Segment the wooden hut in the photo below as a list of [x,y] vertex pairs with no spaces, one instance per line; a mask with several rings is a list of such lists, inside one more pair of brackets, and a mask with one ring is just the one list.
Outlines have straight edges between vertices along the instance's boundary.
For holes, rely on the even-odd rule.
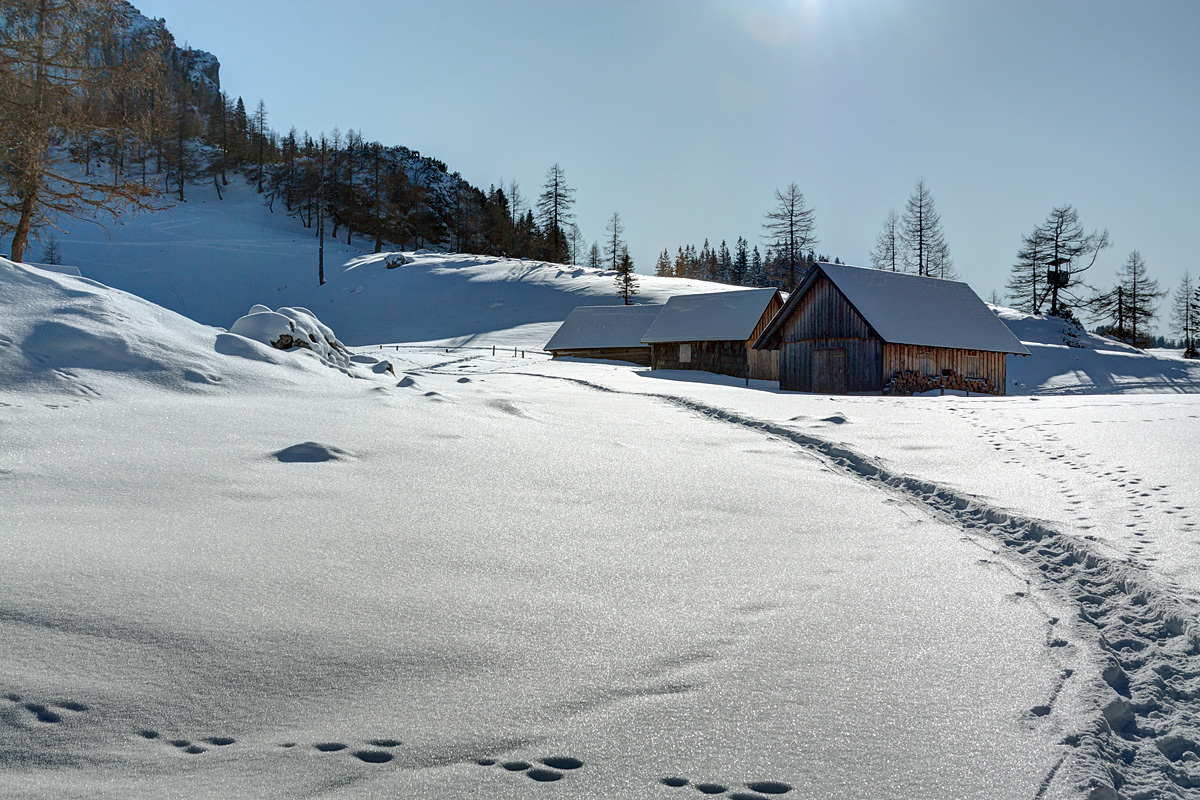
[[757,348],[779,351],[779,378],[781,390],[829,393],[882,392],[905,394],[939,387],[1005,394],[1006,354],[1030,355],[1018,339],[965,283],[837,264],[817,263],[753,345]]
[[579,306],[565,320],[545,347],[555,358],[568,356],[582,358],[626,361],[645,366],[650,365],[650,347],[640,340],[663,307],[662,305]]
[[695,369],[744,378],[777,380],[778,354],[769,350],[755,350],[750,347],[784,304],[778,289],[767,288],[714,293],[673,296],[669,299],[641,340],[651,348],[651,368],[656,369]]

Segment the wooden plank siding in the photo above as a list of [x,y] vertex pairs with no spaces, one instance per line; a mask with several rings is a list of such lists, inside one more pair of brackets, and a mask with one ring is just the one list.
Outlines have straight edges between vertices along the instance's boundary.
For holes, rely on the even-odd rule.
[[[747,347],[744,341],[704,341],[651,343],[651,369],[700,370],[742,378],[746,377],[748,368]],[[690,349],[690,360],[682,363],[679,358],[681,345],[688,345]]]
[[816,351],[827,349],[843,349],[845,353],[846,392],[868,392],[881,390],[883,385],[882,368],[883,342],[878,339],[833,338],[829,339],[811,339],[784,343],[779,359],[779,376],[780,388],[789,391],[815,391],[812,367]]
[[756,350],[751,346],[765,330],[783,306],[784,302],[780,294],[776,293],[768,304],[761,318],[746,343],[746,347],[751,379],[775,381],[779,381],[779,350]]
[[944,370],[952,370],[962,377],[989,379],[1000,395],[1006,394],[1006,354],[998,352],[914,346],[916,345],[888,344],[883,345],[883,374],[889,379],[898,372],[911,370],[925,376],[939,375]]
[[637,347],[633,348],[604,348],[582,349],[557,349],[552,351],[552,358],[571,357],[594,359],[603,359],[629,362],[643,366],[650,366],[651,353],[649,347]]
[[[749,338],[745,341],[701,341],[650,343],[651,354],[650,365],[652,369],[689,369],[707,371],[739,378],[750,378],[758,380],[778,380],[779,368],[779,350],[754,350],[751,345],[766,328],[785,303],[777,292],[767,305]],[[688,345],[690,349],[690,361],[680,362],[680,345]]]
[[814,391],[814,377],[812,367],[816,350],[841,349],[845,351],[846,387],[847,392],[879,391],[883,384],[883,344],[859,313],[845,299],[832,283],[821,275],[793,310],[782,331],[779,361],[779,380],[781,389],[795,391]]
[[779,362],[780,350],[755,350],[747,343],[746,347],[750,373],[750,378],[757,380],[779,381]]

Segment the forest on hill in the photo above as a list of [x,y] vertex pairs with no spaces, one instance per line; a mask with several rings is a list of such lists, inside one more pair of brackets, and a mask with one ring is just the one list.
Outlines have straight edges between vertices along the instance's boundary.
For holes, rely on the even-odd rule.
[[[20,261],[31,241],[48,243],[53,260],[55,226],[70,218],[115,218],[129,210],[187,201],[197,185],[210,184],[219,198],[232,179],[252,184],[272,211],[291,215],[318,237],[368,240],[374,248],[431,249],[533,258],[591,267],[633,270],[618,213],[614,213],[603,241],[585,241],[572,213],[574,193],[560,164],[550,166],[540,193],[527,198],[516,181],[483,189],[472,185],[440,160],[403,146],[373,141],[353,129],[315,133],[274,127],[264,100],[251,104],[222,90],[217,56],[176,42],[164,20],[147,18],[125,0],[13,0],[0,9],[0,125],[10,146],[0,153],[0,233],[11,239],[11,255]],[[753,286],[793,284],[797,268],[829,257],[815,253],[810,211],[792,187],[790,214],[799,200],[800,237],[793,227],[767,245],[765,255],[740,236],[735,246],[684,245],[673,260],[664,253],[655,270],[657,274]]]

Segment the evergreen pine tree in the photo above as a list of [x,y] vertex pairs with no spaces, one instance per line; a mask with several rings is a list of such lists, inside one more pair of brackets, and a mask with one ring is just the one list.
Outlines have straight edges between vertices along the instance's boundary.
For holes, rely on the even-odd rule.
[[575,190],[567,185],[563,169],[556,163],[548,170],[543,190],[538,200],[539,222],[543,234],[545,249],[545,257],[552,262],[563,263],[567,260],[568,248],[566,227],[574,218],[572,211]]
[[735,245],[732,267],[732,273],[730,277],[731,282],[736,285],[741,285],[745,283],[749,266],[748,243],[746,239],[739,236]]
[[655,275],[659,277],[672,277],[674,274],[674,267],[668,249],[664,249],[657,259],[655,270]]
[[751,255],[749,270],[746,278],[743,283],[748,286],[760,287],[765,285],[764,265],[762,256],[756,244]]
[[731,253],[725,241],[726,240],[722,240],[717,252],[717,280],[726,283],[732,283],[733,263]]
[[621,253],[617,264],[615,280],[618,295],[622,298],[625,305],[631,305],[633,296],[639,293],[639,281],[634,269],[633,261],[629,254],[627,246],[622,246]]

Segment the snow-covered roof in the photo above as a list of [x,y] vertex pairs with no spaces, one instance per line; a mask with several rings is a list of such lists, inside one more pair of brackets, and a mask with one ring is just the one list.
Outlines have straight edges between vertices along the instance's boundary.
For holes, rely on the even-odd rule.
[[647,343],[668,342],[747,340],[753,333],[772,299],[779,292],[775,287],[704,294],[680,295],[671,297],[640,341]]
[[558,350],[620,348],[632,348],[643,347],[641,339],[664,306],[649,305],[593,306],[579,307],[572,311],[544,348],[549,351]]
[[764,340],[775,333],[818,276],[823,273],[837,288],[886,343],[1010,353],[1028,355],[1028,351],[997,316],[966,283],[840,264],[818,263],[760,339]]

